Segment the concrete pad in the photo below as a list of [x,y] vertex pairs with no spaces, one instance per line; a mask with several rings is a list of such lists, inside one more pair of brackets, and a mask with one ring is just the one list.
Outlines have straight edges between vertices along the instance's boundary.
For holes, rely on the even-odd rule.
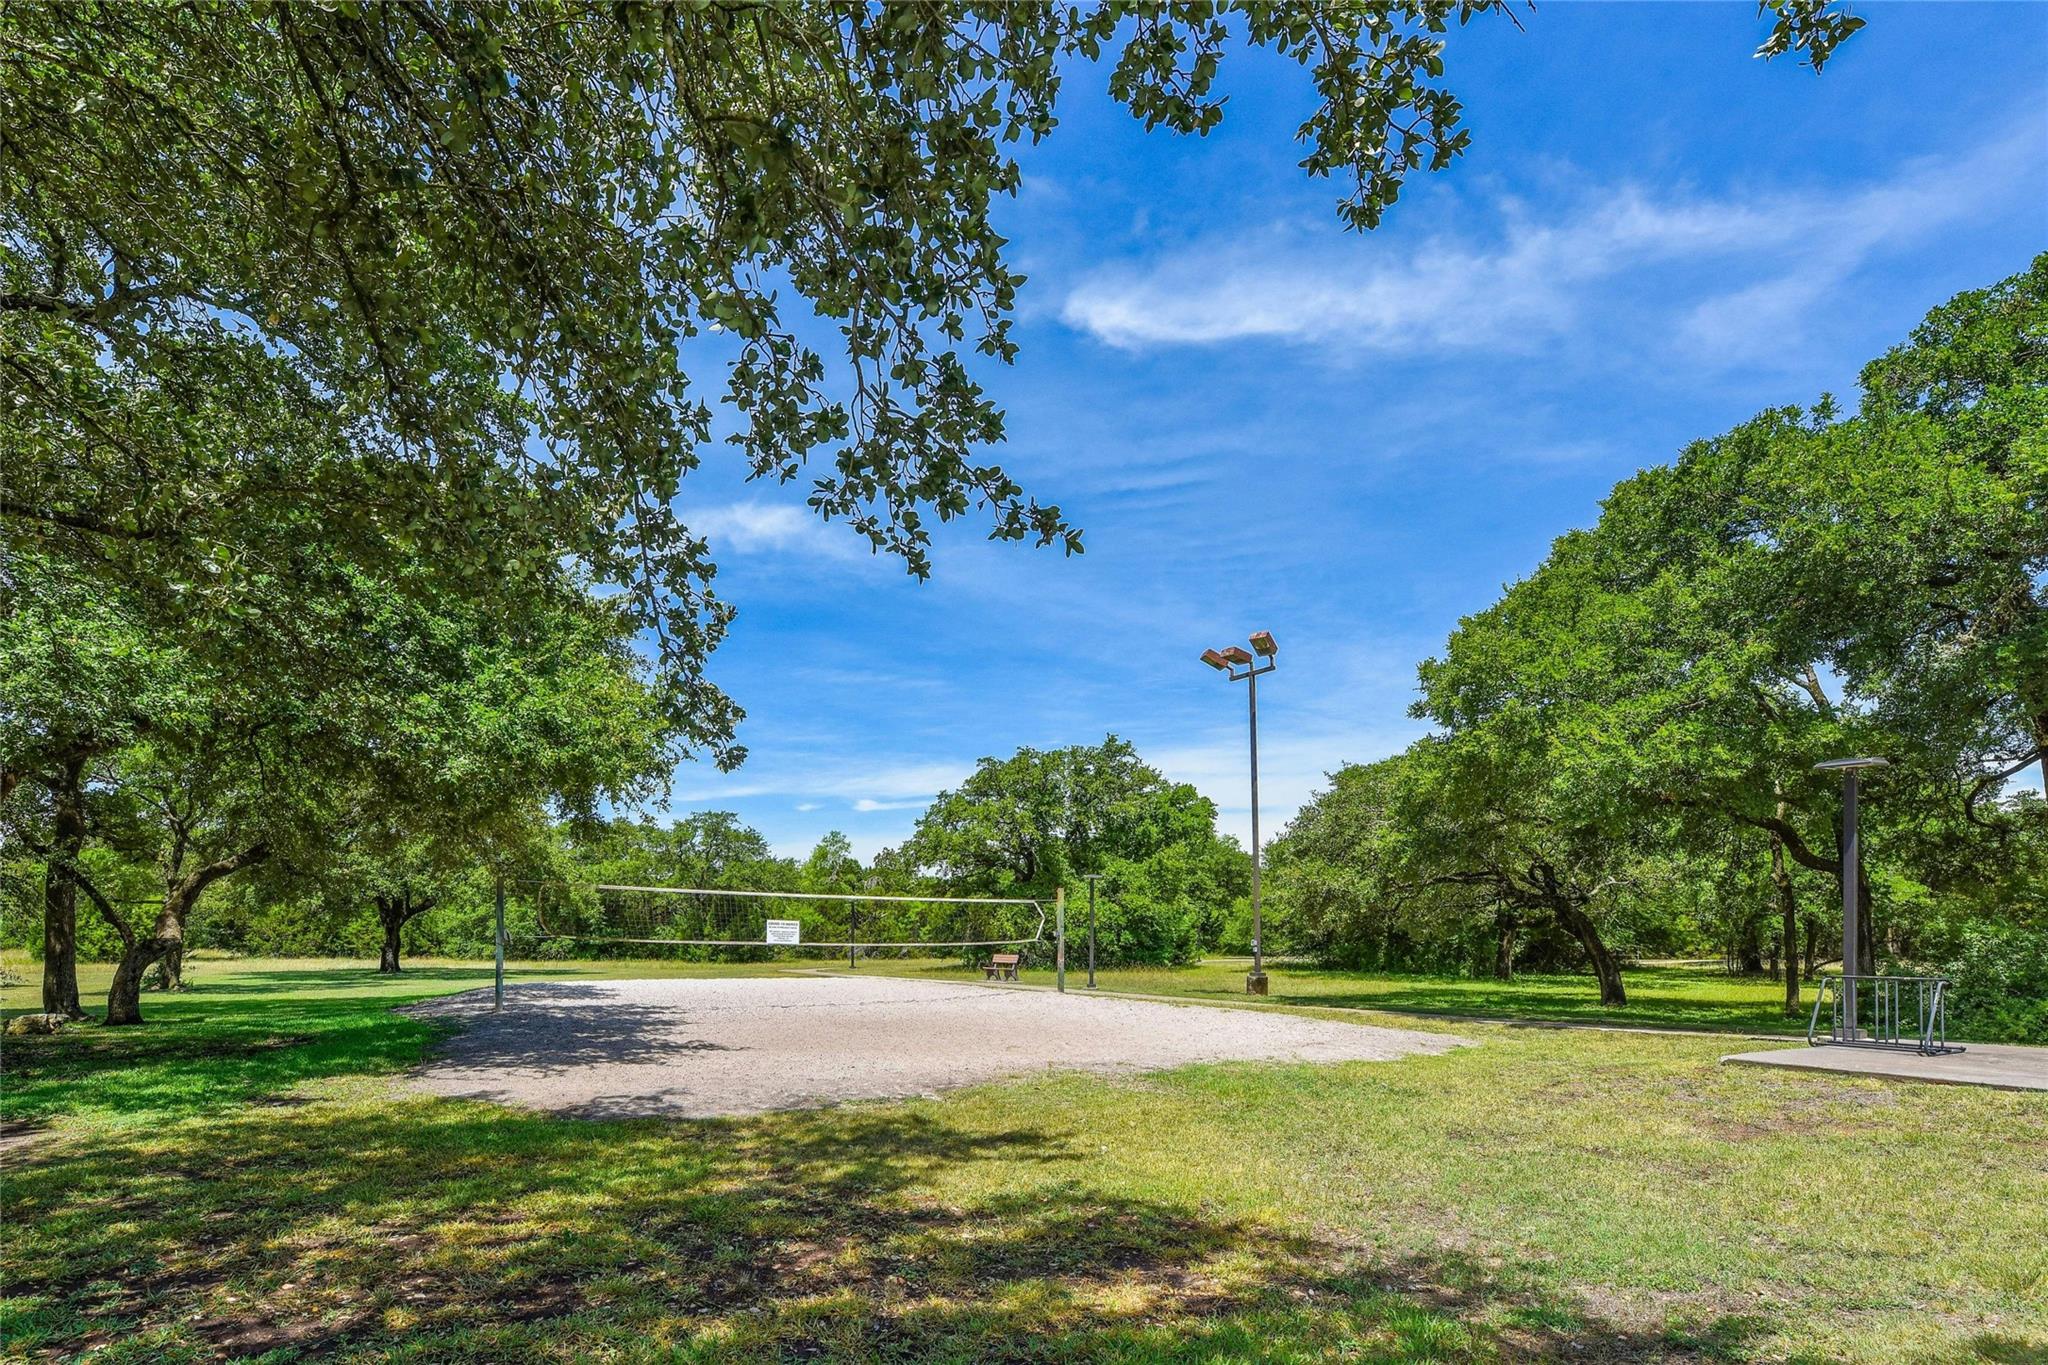
[[805,976],[518,984],[507,988],[504,1010],[493,1013],[488,989],[407,1006],[408,1014],[452,1019],[461,1025],[410,1082],[424,1092],[596,1117],[712,1117],[821,1106],[849,1100],[902,1098],[1057,1068],[1128,1075],[1200,1062],[1244,1060],[1299,1062],[1377,1061],[1446,1051],[1471,1041],[1450,1035],[1295,1016],[897,979]]
[[2008,1045],[1968,1044],[1965,1052],[1931,1056],[1912,1052],[1841,1046],[1805,1046],[1728,1055],[1721,1059],[1724,1064],[1754,1065],[1945,1084],[1970,1085],[2017,1091],[2048,1091],[2048,1048]]

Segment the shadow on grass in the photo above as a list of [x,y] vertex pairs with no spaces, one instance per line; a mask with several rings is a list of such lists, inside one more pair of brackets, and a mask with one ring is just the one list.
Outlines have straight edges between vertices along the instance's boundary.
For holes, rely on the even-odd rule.
[[[1459,978],[1353,976],[1347,973],[1304,970],[1274,974],[1272,998],[1294,1005],[1368,1009],[1442,1016],[1480,1016],[1538,1024],[1590,1024],[1787,1034],[1802,1030],[1806,1021],[1785,1016],[1775,1002],[1729,997],[1715,992],[1764,983],[1688,969],[1646,968],[1625,972],[1628,1005],[1600,1005],[1592,977],[1524,977],[1505,983]],[[1360,989],[1344,989],[1355,981]]]
[[5,1193],[12,1236],[0,1252],[11,1294],[0,1329],[16,1350],[112,1361],[202,1359],[286,1351],[324,1356],[497,1359],[606,1357],[700,1361],[791,1359],[929,1361],[1556,1358],[1652,1361],[1732,1357],[1770,1324],[1752,1317],[1715,1319],[1687,1338],[1595,1317],[1460,1258],[1377,1260],[1353,1247],[1090,1187],[1090,1149],[1044,1127],[969,1128],[939,1105],[681,1124],[576,1122],[427,1100],[247,1112],[125,1134],[17,1172]]
[[555,1076],[594,1065],[672,1063],[693,1052],[727,1050],[708,1041],[676,1041],[672,1031],[687,1024],[687,1012],[678,1006],[633,1003],[604,986],[572,982],[524,983],[501,1015],[492,1013],[488,997],[437,998],[405,1009],[412,1016],[468,1024],[438,1052],[438,1070],[457,1075],[473,1072],[480,1078],[493,1078],[508,1070]]
[[[1368,1010],[1433,1017],[1473,1017],[1543,1026],[1603,1025],[1785,1035],[1801,1033],[1807,1019],[1783,1015],[1779,984],[1763,977],[1737,977],[1713,968],[1637,967],[1623,973],[1630,1003],[1620,1007],[1600,1004],[1596,980],[1590,975],[1522,975],[1507,983],[1464,976],[1395,975],[1293,964],[1270,965],[1271,1001],[1292,1006]],[[1104,970],[1102,984],[1109,990],[1160,994],[1197,1000],[1244,1001],[1240,968],[1214,959],[1190,968],[1117,968]],[[949,963],[894,967],[882,962],[878,968],[891,974],[943,980],[979,979],[979,974]],[[1050,984],[1049,974],[1026,972],[1028,983]],[[1810,1007],[1812,987],[1803,993]]]
[[[360,967],[291,968],[268,971],[237,970],[214,978],[203,961],[197,967],[187,966],[188,983],[210,996],[273,995],[282,991],[309,991],[384,988],[403,993],[416,984],[424,995],[434,988],[452,984],[468,987],[490,986],[495,972],[490,964],[406,966],[400,973],[382,973],[367,965]],[[507,979],[535,974],[508,967]],[[154,997],[145,996],[145,1009]]]
[[206,1113],[271,1095],[316,1078],[393,1072],[418,1063],[428,1042],[446,1026],[398,1016],[391,1011],[406,996],[219,998],[228,992],[210,987],[146,1002],[147,1024],[112,1029],[87,1022],[56,1035],[9,1039],[0,1060],[0,1117],[32,1121],[70,1114],[94,1120],[166,1119]]

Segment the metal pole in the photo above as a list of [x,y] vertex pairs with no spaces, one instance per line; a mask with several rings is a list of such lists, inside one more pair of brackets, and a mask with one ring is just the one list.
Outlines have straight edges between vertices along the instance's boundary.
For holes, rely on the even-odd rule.
[[1260,670],[1255,662],[1248,675],[1251,790],[1252,894],[1254,918],[1252,941],[1252,969],[1247,981],[1247,993],[1267,995],[1267,979],[1263,967],[1262,931],[1261,855],[1259,825],[1259,777],[1256,698],[1256,678]]
[[1056,888],[1056,989],[1064,994],[1065,986],[1066,950],[1065,903],[1064,886]]
[[855,956],[856,951],[854,942],[857,938],[857,902],[849,904],[848,965],[850,970],[855,970],[857,966]]
[[1089,893],[1088,968],[1088,988],[1093,989],[1097,988],[1096,973],[1096,886],[1099,876],[1092,875],[1088,879]]
[[495,886],[495,965],[494,1010],[502,1009],[504,990],[506,933],[505,928],[505,894],[503,876],[499,873]]
[[1841,855],[1843,938],[1843,987],[1847,1018],[1847,1036],[1851,1041],[1858,1037],[1857,985],[1855,978],[1859,970],[1859,907],[1857,871],[1860,857],[1858,842],[1858,771],[1852,767],[1844,772]]

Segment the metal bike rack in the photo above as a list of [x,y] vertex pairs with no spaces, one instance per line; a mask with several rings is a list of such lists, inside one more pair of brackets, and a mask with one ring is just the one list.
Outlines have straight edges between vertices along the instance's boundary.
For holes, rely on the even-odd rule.
[[[1807,1038],[1810,1045],[1850,1046],[1938,1055],[1964,1052],[1966,1048],[1946,1042],[1946,991],[1949,983],[1946,977],[1861,974],[1824,975],[1811,1017]],[[1828,1027],[1822,1031],[1822,1010],[1828,1010]]]

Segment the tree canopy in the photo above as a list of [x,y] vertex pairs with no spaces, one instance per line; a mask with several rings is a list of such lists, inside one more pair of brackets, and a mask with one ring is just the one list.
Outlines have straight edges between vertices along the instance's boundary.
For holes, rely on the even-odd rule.
[[1216,806],[1188,784],[1172,782],[1141,760],[1131,744],[1111,735],[1098,745],[1078,745],[1048,752],[1024,747],[1007,759],[984,758],[961,786],[938,795],[920,818],[912,836],[884,862],[904,862],[934,879],[947,894],[1030,897],[1048,903],[1061,887],[1078,903],[1085,895],[1085,874],[1102,875],[1098,906],[1098,947],[1104,961],[1185,962],[1220,939],[1228,912],[1249,887],[1249,857],[1215,831]]
[[[1003,437],[1003,417],[977,378],[983,364],[1008,362],[1018,286],[990,209],[1019,185],[1018,148],[1054,132],[1062,86],[1074,69],[1105,65],[1111,94],[1149,127],[1203,134],[1223,119],[1222,59],[1233,45],[1267,48],[1301,67],[1314,101],[1300,129],[1305,173],[1341,182],[1338,216],[1355,229],[1376,225],[1412,172],[1443,169],[1468,145],[1440,37],[1450,24],[1509,11],[1503,0],[1235,3],[659,5],[537,0],[487,8],[435,0],[408,5],[11,6],[0,19],[0,372],[7,380],[0,513],[10,538],[136,589],[229,610],[291,610],[253,565],[310,521],[366,570],[423,558],[436,591],[516,596],[568,561],[618,591],[658,651],[657,691],[678,734],[732,763],[737,709],[702,672],[731,615],[710,587],[716,566],[676,502],[684,476],[721,444],[757,479],[809,482],[809,504],[924,574],[930,525],[983,509],[993,536],[1080,548],[1079,530],[980,453]],[[1800,49],[1816,67],[1858,23],[1817,0],[1775,0],[1766,56]]]
[[1886,754],[1893,765],[1865,791],[1871,853],[1856,888],[1870,933],[1859,961],[1941,962],[1974,922],[2041,925],[2048,903],[2038,872],[2048,807],[2021,779],[2048,781],[2048,354],[2048,255],[2020,274],[1937,307],[1907,342],[1865,367],[1853,412],[1824,395],[1810,410],[1771,410],[1615,487],[1594,527],[1562,536],[1538,570],[1460,624],[1441,654],[1423,664],[1417,712],[1436,732],[1394,761],[1345,773],[1286,833],[1278,862],[1306,943],[1337,955],[1418,927],[1420,909],[1445,907],[1445,887],[1465,886],[1450,933],[1493,941],[1519,904],[1610,901],[1612,916],[1655,905],[1665,945],[1687,887],[1740,886],[1736,957],[1754,961],[1759,920],[1776,910],[1782,960],[1813,959],[1827,901],[1802,889],[1807,878],[1839,879],[1838,782],[1812,765],[1849,754]]

